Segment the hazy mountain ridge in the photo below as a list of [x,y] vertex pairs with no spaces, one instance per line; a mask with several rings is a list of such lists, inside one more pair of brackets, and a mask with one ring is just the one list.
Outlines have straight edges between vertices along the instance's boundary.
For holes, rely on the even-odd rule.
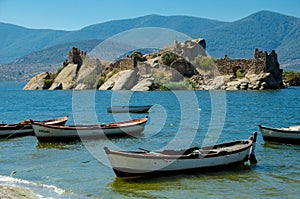
[[[296,59],[300,57],[297,52],[293,50],[289,47],[293,46],[299,49],[300,40],[297,41],[294,39],[300,37],[300,19],[266,11],[262,11],[251,15],[238,21],[232,22],[208,31],[203,34],[203,36],[207,41],[208,44],[207,51],[216,57],[220,57],[225,53],[234,58],[251,57],[254,47],[268,51],[275,49],[279,55],[279,60],[284,62],[290,59]],[[223,45],[219,45],[219,42],[223,40]]]
[[[243,57],[248,58],[253,56],[253,52],[255,48],[268,51],[275,49],[278,54],[278,60],[286,65],[291,65],[299,63],[300,57],[297,52],[300,52],[300,19],[295,17],[288,16],[268,11],[260,11],[242,19],[232,22],[224,22],[213,20],[187,16],[169,16],[149,15],[136,18],[111,21],[88,26],[76,31],[48,30],[49,29],[31,29],[4,23],[0,23],[0,63],[13,63],[5,68],[14,67],[14,64],[20,64],[20,56],[24,60],[30,65],[30,60],[37,62],[47,60],[51,63],[57,63],[63,53],[66,58],[69,49],[62,50],[61,45],[75,41],[74,46],[81,48],[82,41],[87,49],[91,49],[95,44],[87,44],[86,40],[99,40],[106,39],[118,33],[135,28],[148,27],[156,27],[172,29],[185,34],[193,38],[197,38],[201,37],[205,39],[207,44],[207,52],[212,56],[217,57],[223,57],[225,53],[231,58],[236,58]],[[64,59],[59,61],[64,62]],[[16,59],[19,60],[14,63]]]
[[31,53],[27,55],[15,60],[13,64],[23,64],[21,63],[28,64],[51,63],[60,63],[67,59],[68,59],[68,53],[67,53],[71,48],[75,46],[81,49],[82,51],[89,52],[103,40],[96,39],[94,40],[89,40],[85,41],[73,42],[61,44],[56,45],[39,51]]
[[30,29],[22,27],[4,23],[0,23],[0,63],[7,63],[11,62],[15,59],[28,54],[42,50],[42,49],[50,47],[57,44],[55,40],[65,34],[66,34],[66,31],[62,31],[42,29]]

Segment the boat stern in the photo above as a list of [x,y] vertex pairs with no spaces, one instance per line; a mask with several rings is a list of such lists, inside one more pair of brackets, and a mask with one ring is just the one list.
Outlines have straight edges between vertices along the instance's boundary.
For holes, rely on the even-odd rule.
[[250,151],[249,156],[248,158],[251,164],[256,164],[257,162],[257,160],[255,156],[255,150],[257,138],[257,132],[253,132],[253,136],[250,137],[250,140],[252,140],[252,145]]

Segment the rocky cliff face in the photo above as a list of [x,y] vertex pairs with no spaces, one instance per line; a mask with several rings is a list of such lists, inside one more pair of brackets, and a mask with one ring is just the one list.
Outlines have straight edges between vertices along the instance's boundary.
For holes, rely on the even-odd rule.
[[42,73],[35,76],[27,83],[23,89],[26,90],[40,90],[47,89],[47,87],[45,83],[45,79],[46,80],[50,78],[50,74],[47,72],[43,73]]
[[[207,90],[221,89],[226,90],[255,90],[283,88],[282,73],[277,60],[277,55],[275,51],[269,53],[260,51],[255,49],[253,59],[231,59],[226,56],[214,61],[214,65],[210,70],[205,72],[193,64],[196,58],[202,57],[206,57],[205,49],[206,45],[205,40],[201,39],[191,40],[179,43],[175,41],[174,45],[165,48],[155,53],[142,56],[139,52],[135,52],[129,57],[118,60],[113,63],[103,62],[99,60],[89,58],[86,53],[76,48],[72,48],[69,54],[69,59],[64,62],[63,68],[60,73],[55,74],[43,73],[32,78],[24,88],[25,90],[38,89],[89,89],[147,91],[162,88],[172,89],[171,86],[190,84],[186,88],[202,89]],[[207,75],[209,73],[214,75]]]
[[[28,90],[45,89],[53,90],[62,89],[66,90],[71,89],[93,89],[97,88],[97,82],[102,73],[103,68],[105,68],[109,63],[102,62],[96,59],[92,59],[87,56],[86,53],[81,51],[77,48],[73,47],[69,53],[69,60],[67,60],[63,63],[63,67],[59,73],[54,74],[44,73],[38,75],[32,78],[27,84],[24,88],[24,90]],[[46,80],[51,76],[55,76],[50,86],[47,86]],[[45,74],[49,74],[46,77]]]

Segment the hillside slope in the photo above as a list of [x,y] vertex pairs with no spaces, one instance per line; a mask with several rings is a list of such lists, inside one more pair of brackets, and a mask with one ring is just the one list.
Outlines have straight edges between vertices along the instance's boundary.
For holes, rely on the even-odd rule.
[[296,50],[300,48],[300,18],[291,17],[268,11],[261,11],[240,20],[231,23],[227,23],[214,29],[203,32],[203,36],[209,45],[208,46],[207,51],[215,57],[221,57],[225,53],[234,58],[240,58],[252,56],[253,49],[257,48],[266,50],[267,51],[275,50],[278,52],[280,61],[285,61],[293,59],[299,59],[300,57]]

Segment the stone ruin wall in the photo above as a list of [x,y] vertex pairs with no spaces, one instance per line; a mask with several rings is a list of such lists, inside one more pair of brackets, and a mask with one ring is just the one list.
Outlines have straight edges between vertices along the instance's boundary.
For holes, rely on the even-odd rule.
[[254,54],[254,58],[252,59],[229,59],[227,55],[226,54],[224,58],[217,59],[215,62],[216,66],[217,67],[220,74],[221,75],[236,75],[237,70],[245,71],[248,74],[257,74],[269,72],[278,74],[283,72],[282,71],[279,67],[279,64],[277,60],[277,55],[275,51],[274,50],[269,54],[265,51],[260,51],[257,49],[255,49]]
[[86,58],[87,56],[86,52],[84,52],[79,49],[75,47],[72,47],[71,51],[69,53],[69,63],[73,64],[77,64],[77,65],[81,66],[83,62]]
[[111,69],[117,68],[121,70],[123,70],[134,69],[136,65],[135,60],[130,58],[124,58],[126,59],[122,59],[118,60],[110,65]]

